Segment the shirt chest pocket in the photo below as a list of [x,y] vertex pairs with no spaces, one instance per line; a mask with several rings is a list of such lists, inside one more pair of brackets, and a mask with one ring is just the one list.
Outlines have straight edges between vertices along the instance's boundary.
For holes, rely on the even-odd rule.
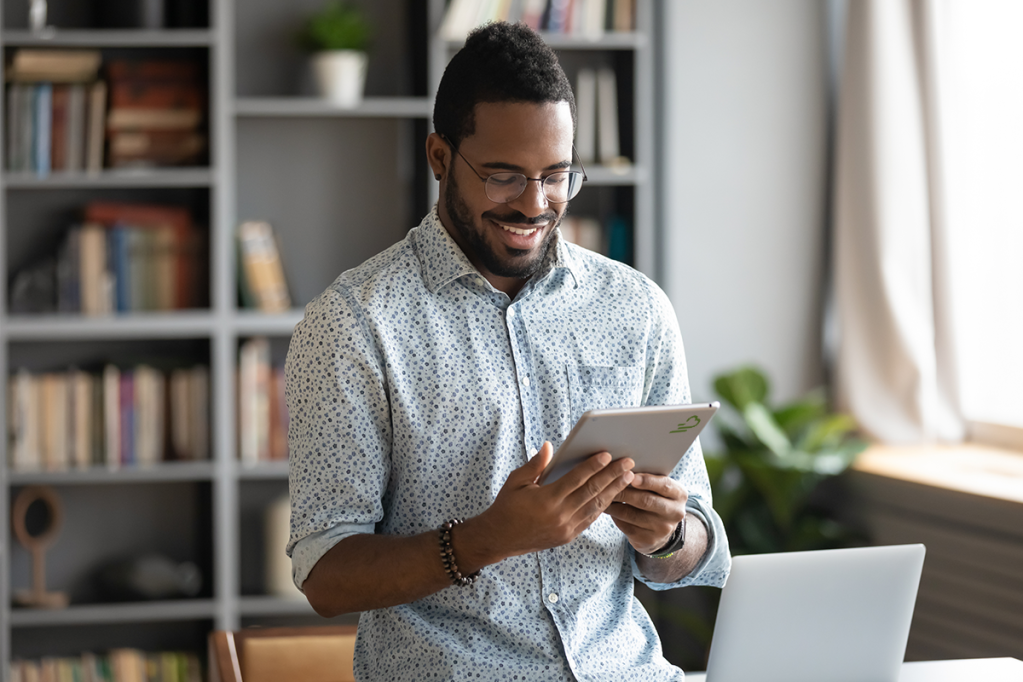
[[610,366],[569,365],[567,370],[572,413],[571,425],[575,423],[582,414],[588,410],[637,406],[641,404],[644,382],[644,371],[642,366]]

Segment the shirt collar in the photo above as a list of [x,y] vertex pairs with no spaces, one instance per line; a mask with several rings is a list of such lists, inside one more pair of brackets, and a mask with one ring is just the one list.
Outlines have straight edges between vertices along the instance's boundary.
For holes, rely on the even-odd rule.
[[[421,267],[425,284],[431,293],[435,293],[450,283],[463,277],[470,276],[486,281],[452,238],[441,222],[436,204],[413,232],[416,250]],[[561,268],[566,269],[571,276],[575,287],[580,285],[581,266],[567,246],[559,230],[555,238],[553,248],[549,250],[538,274],[534,276],[534,281],[542,280],[553,271]]]

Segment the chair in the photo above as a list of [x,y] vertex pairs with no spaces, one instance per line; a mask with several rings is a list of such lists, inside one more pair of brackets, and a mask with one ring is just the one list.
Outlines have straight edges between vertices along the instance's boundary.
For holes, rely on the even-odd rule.
[[243,629],[239,631],[214,631],[209,634],[209,682],[354,682],[353,659],[357,626],[347,626],[329,626]]

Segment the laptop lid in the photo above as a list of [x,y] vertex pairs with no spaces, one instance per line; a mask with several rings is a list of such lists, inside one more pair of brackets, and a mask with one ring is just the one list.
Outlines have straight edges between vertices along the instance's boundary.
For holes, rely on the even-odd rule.
[[906,647],[925,551],[923,544],[740,556],[734,557],[731,572],[722,593],[707,666],[706,682],[897,682]]

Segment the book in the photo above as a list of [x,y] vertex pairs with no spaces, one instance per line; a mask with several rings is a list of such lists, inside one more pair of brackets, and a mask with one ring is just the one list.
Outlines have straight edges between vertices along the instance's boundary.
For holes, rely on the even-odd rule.
[[50,166],[52,171],[57,172],[66,170],[68,147],[67,133],[69,109],[69,90],[67,85],[54,85],[52,89],[51,110],[51,133]]
[[271,460],[287,460],[289,455],[288,446],[288,414],[285,397],[285,374],[283,366],[275,366],[270,369],[269,401],[270,411],[269,421],[270,429],[269,439],[270,441],[269,454]]
[[92,465],[93,461],[93,442],[92,431],[94,427],[93,412],[94,407],[93,398],[93,379],[87,372],[75,369],[69,372],[70,389],[69,394],[71,398],[72,410],[73,437],[69,439],[71,443],[71,452],[70,461],[75,468],[84,469]]
[[597,111],[596,72],[590,68],[580,68],[577,74],[575,98],[577,113],[576,140],[576,149],[579,159],[585,164],[592,164],[596,158],[597,128]]
[[99,81],[89,86],[86,123],[85,156],[85,169],[92,174],[100,172],[104,164],[104,153],[107,86],[105,82]]
[[6,170],[17,172],[23,170],[23,143],[21,137],[21,130],[22,100],[25,95],[25,86],[18,84],[12,84],[7,88],[6,103]]
[[254,337],[242,343],[239,353],[238,388],[238,401],[239,457],[243,464],[252,465],[269,459],[270,433],[269,387],[270,359],[269,341],[262,337]]
[[271,225],[264,221],[246,221],[239,226],[237,234],[240,265],[239,278],[243,303],[248,307],[253,307],[268,313],[285,311],[292,305],[276,240]]
[[120,435],[119,461],[120,465],[132,465],[136,463],[135,440],[136,425],[135,404],[135,390],[134,373],[129,369],[120,371],[119,382],[119,404],[117,408],[119,412]]
[[6,75],[9,80],[17,82],[39,82],[43,81],[61,83],[93,81],[97,76],[102,58],[99,50],[55,49],[25,49],[16,50],[7,69]]
[[32,142],[32,149],[33,169],[40,176],[46,176],[50,173],[52,118],[52,91],[53,87],[51,83],[40,83],[35,86],[34,112]]
[[[136,307],[155,300],[154,292],[161,286],[173,289],[173,310],[199,306],[206,279],[205,268],[200,267],[203,251],[188,209],[182,206],[109,202],[90,202],[83,212],[85,221],[99,224],[111,229],[111,270],[115,282],[117,310],[121,312],[150,309],[154,307]],[[152,278],[157,275],[153,272],[154,242],[149,242],[145,236],[134,236],[136,232],[149,232],[164,230],[173,233],[173,246],[168,246],[171,238],[164,236],[156,240],[171,251],[172,268],[165,267],[161,272],[172,280],[158,286]],[[149,263],[133,269],[133,259],[143,259],[138,263]]]
[[210,377],[209,368],[204,365],[199,365],[192,368],[189,373],[189,437],[191,458],[197,460],[208,460],[210,456]]
[[10,447],[9,465],[13,471],[31,471],[41,469],[40,441],[41,429],[39,409],[41,403],[37,378],[22,368],[10,377],[8,386],[9,406],[8,410]]
[[206,148],[207,142],[205,136],[188,130],[166,130],[150,129],[113,131],[109,134],[108,147],[108,158],[110,167],[187,165],[197,161]]
[[85,168],[85,158],[87,93],[85,84],[75,83],[67,86],[68,95],[66,121],[66,153],[64,170],[75,172],[82,172]]
[[623,32],[635,31],[635,4],[634,0],[614,0],[613,12],[613,30]]
[[598,112],[597,116],[598,134],[598,158],[602,164],[614,168],[620,168],[629,164],[628,160],[621,156],[620,152],[618,114],[617,85],[615,71],[609,67],[602,67],[597,72],[597,92]]
[[207,139],[201,130],[205,117],[207,95],[198,62],[181,60],[115,59],[108,62],[109,98],[106,127],[110,135],[108,163],[111,167],[188,165],[199,163],[207,147]]
[[108,131],[133,130],[190,131],[198,127],[202,115],[200,111],[189,109],[160,109],[156,108],[144,109],[111,109],[107,112],[107,127]]
[[43,468],[48,471],[61,471],[67,469],[69,463],[68,450],[68,402],[66,377],[63,373],[49,372],[41,377],[42,384],[41,425],[42,441],[41,456]]
[[80,258],[79,271],[80,310],[84,315],[93,316],[108,314],[112,311],[108,281],[110,276],[107,269],[107,231],[98,223],[87,223],[80,229],[79,246]]
[[103,371],[103,398],[105,461],[108,468],[115,469],[119,468],[121,464],[121,420],[120,371],[118,367],[112,364],[107,364]]

